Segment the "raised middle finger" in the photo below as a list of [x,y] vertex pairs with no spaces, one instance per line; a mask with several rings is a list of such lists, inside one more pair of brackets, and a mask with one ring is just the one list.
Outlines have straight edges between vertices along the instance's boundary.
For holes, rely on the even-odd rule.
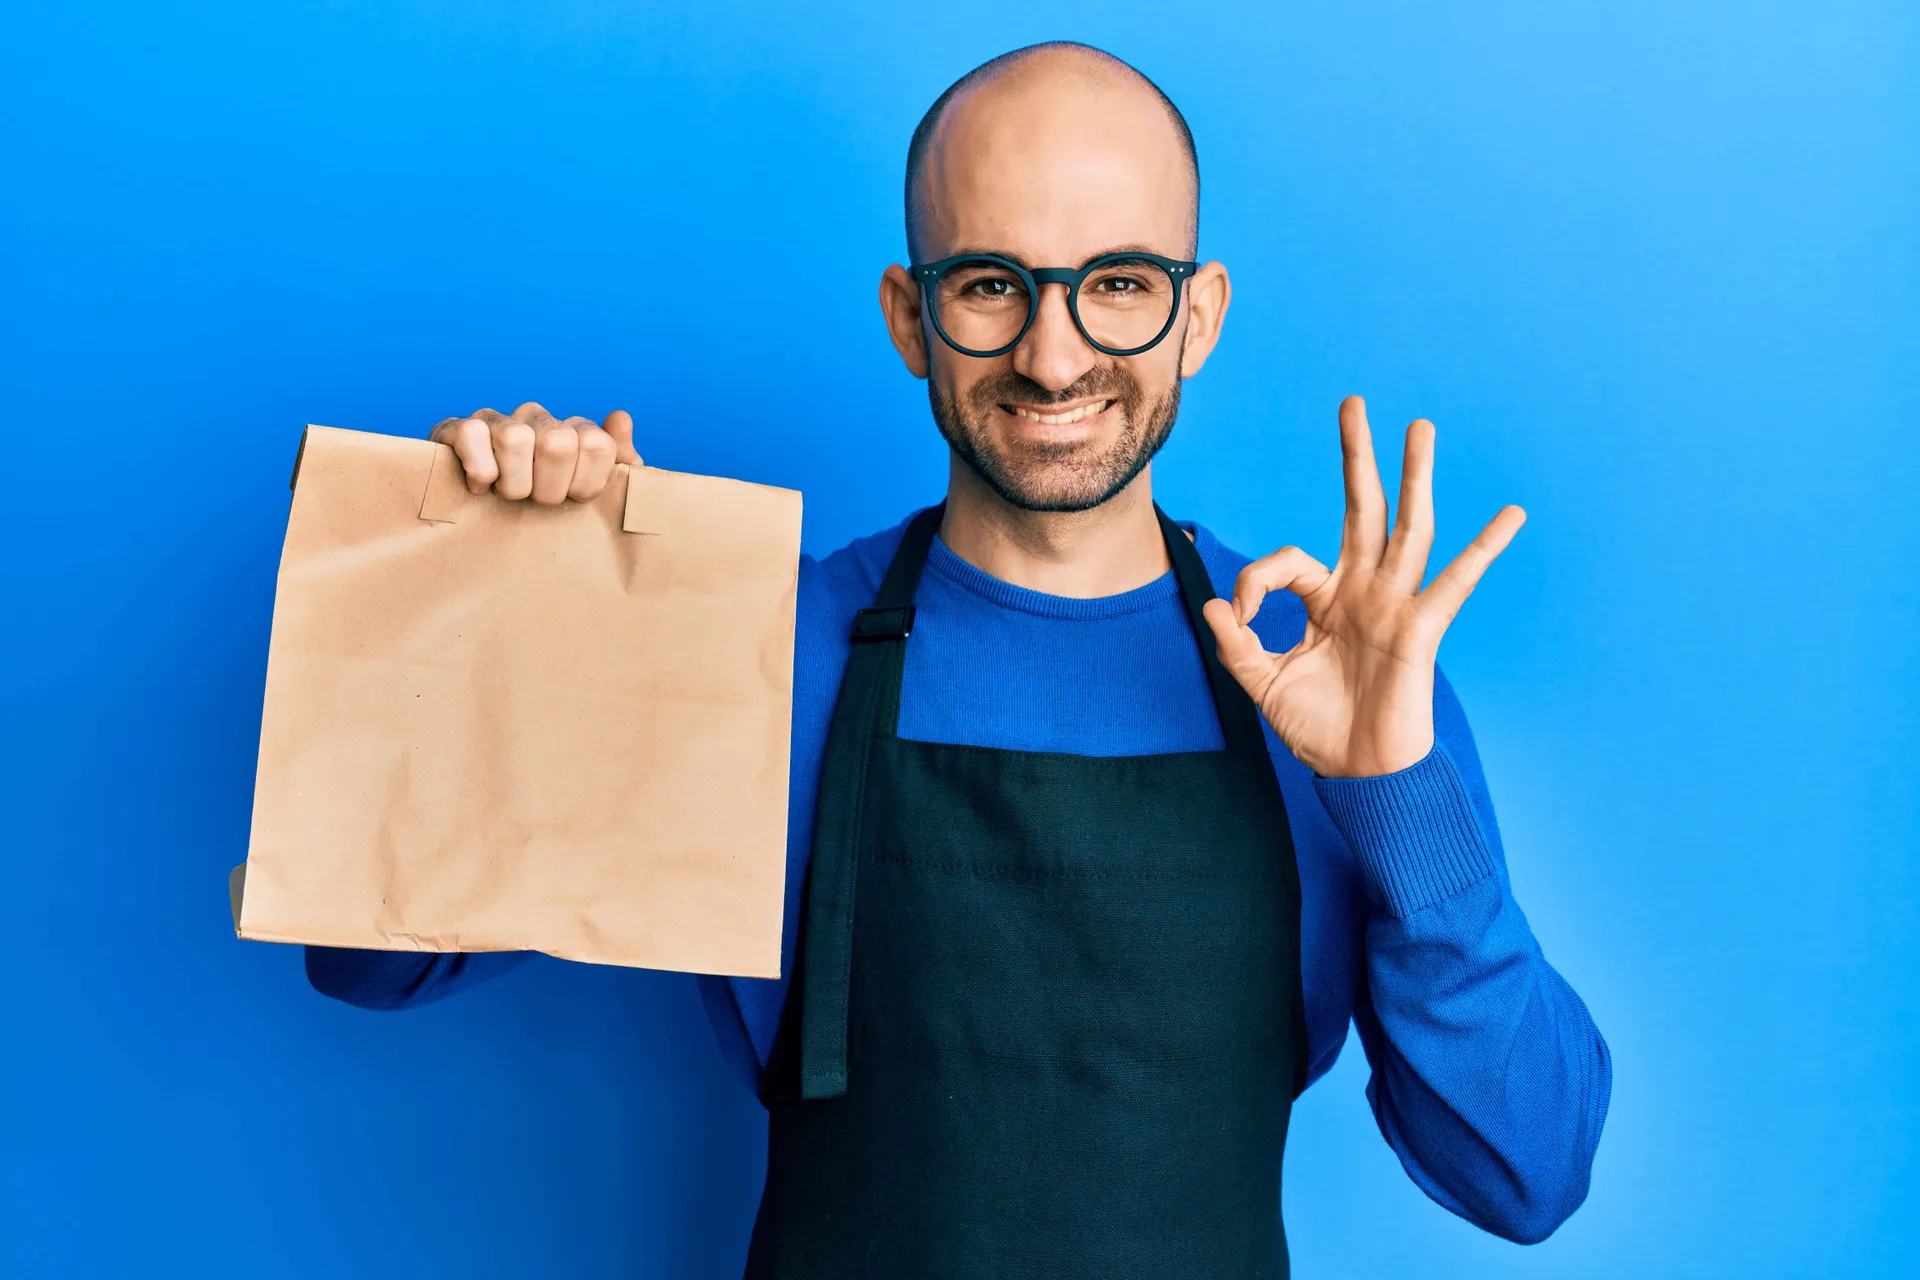
[[1386,504],[1374,455],[1364,402],[1360,396],[1349,396],[1342,402],[1339,414],[1346,502],[1341,553],[1336,568],[1354,565],[1371,568],[1379,564],[1386,542]]
[[1393,529],[1382,560],[1382,569],[1412,592],[1419,591],[1434,537],[1432,493],[1435,429],[1430,421],[1419,419],[1410,424],[1406,438],[1398,508]]

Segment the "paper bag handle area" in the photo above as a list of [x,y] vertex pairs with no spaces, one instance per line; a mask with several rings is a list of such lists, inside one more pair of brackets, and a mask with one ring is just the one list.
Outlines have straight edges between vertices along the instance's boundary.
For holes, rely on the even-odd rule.
[[[436,443],[428,479],[418,513],[420,520],[438,523],[457,523],[461,509],[474,497],[467,489],[460,465],[451,447]],[[622,527],[625,532],[636,534],[657,534],[661,532],[661,504],[656,500],[659,496],[658,469],[621,463],[616,465],[608,487],[611,491],[625,478]]]

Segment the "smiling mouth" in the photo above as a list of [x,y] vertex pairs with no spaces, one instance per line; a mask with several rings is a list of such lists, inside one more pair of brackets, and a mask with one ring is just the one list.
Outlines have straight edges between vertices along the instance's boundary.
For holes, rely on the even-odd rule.
[[1065,425],[1075,423],[1103,412],[1115,402],[1111,398],[1056,412],[1048,412],[1020,405],[1002,404],[1001,408],[1012,415],[1044,425]]

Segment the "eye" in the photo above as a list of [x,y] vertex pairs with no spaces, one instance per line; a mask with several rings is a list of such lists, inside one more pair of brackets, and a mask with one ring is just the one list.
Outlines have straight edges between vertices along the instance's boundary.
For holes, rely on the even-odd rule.
[[1149,261],[1123,261],[1108,262],[1090,276],[1082,287],[1082,296],[1088,300],[1117,306],[1143,303],[1150,298],[1165,296],[1168,284],[1165,273]]
[[940,296],[950,304],[982,308],[1012,306],[1025,301],[1026,291],[1021,280],[1002,265],[990,262],[973,262],[956,265],[941,276],[939,284]]

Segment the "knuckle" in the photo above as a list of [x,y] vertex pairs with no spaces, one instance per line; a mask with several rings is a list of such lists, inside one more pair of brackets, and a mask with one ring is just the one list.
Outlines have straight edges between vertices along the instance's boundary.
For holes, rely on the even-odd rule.
[[596,427],[580,428],[577,433],[579,452],[583,458],[590,458],[596,461],[612,457],[615,449],[614,441],[608,433]]
[[550,458],[571,457],[578,451],[578,436],[572,429],[562,426],[551,428],[539,434],[536,444],[536,452],[543,457]]
[[503,448],[513,452],[531,451],[535,442],[535,432],[531,426],[523,422],[510,422],[497,429]]

